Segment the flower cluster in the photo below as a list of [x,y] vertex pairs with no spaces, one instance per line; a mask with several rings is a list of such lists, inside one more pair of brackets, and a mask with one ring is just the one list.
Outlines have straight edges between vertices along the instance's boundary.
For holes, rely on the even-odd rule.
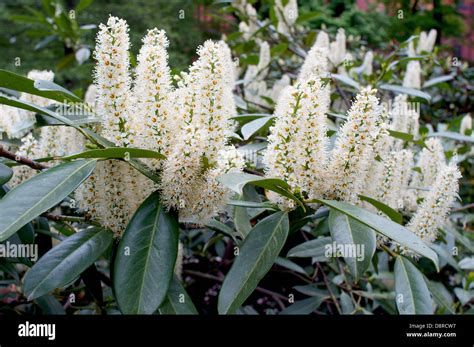
[[287,181],[294,190],[299,190],[310,196],[319,196],[323,189],[325,177],[325,165],[327,161],[328,139],[326,135],[327,130],[326,117],[329,108],[330,96],[328,87],[324,87],[320,79],[314,76],[287,88],[283,91],[276,108],[275,114],[276,120],[268,139],[268,145],[264,160],[267,166],[267,175],[271,176],[282,177]]
[[374,147],[380,129],[381,117],[381,108],[377,98],[375,89],[364,88],[357,96],[348,113],[348,117],[347,121],[341,128],[332,152],[329,166],[330,182],[329,196],[342,200],[354,202],[358,201],[357,195],[362,193],[364,187],[369,165],[374,157]]
[[[422,203],[406,227],[411,230],[427,243],[432,243],[437,239],[438,233],[438,229],[444,225],[447,216],[458,192],[458,181],[461,177],[459,170],[454,164],[443,165],[436,177],[435,182],[424,199]],[[403,252],[415,256],[409,250],[403,249]]]
[[[161,188],[166,205],[179,211],[180,220],[201,223],[213,215],[215,210],[221,208],[223,195],[218,190],[214,193],[202,188],[202,184],[209,185],[211,181],[215,185],[216,170],[221,171],[240,170],[242,166],[242,160],[232,160],[233,165],[227,165],[229,156],[225,152],[234,153],[236,149],[227,146],[227,140],[233,129],[233,123],[231,119],[236,113],[232,92],[234,81],[234,66],[229,49],[224,42],[217,42],[207,41],[198,51],[199,58],[190,68],[189,73],[184,73],[176,91],[178,103],[176,110],[180,123],[176,128],[176,134],[177,142],[164,165]],[[224,159],[224,164],[219,161]]]
[[199,59],[190,67],[189,72],[180,74],[176,89],[173,85],[168,64],[168,41],[164,32],[157,29],[149,30],[143,41],[138,58],[137,68],[133,80],[129,66],[129,49],[128,24],[123,20],[110,16],[107,25],[100,25],[95,53],[97,64],[95,75],[98,110],[102,120],[101,134],[117,145],[129,147],[136,146],[160,152],[166,155],[166,161],[147,160],[147,164],[163,176],[159,186],[132,169],[128,163],[121,161],[107,161],[98,163],[97,169],[78,192],[77,197],[90,216],[120,235],[133,213],[146,196],[154,189],[159,189],[165,205],[178,211],[181,221],[204,223],[222,208],[229,193],[216,179],[218,175],[243,168],[243,161],[235,148],[227,145],[228,138],[233,130],[232,118],[236,113],[232,92],[234,84],[235,67],[229,49],[225,43],[208,41],[198,49]]
[[277,31],[282,34],[286,34],[287,35],[291,33],[292,28],[296,21],[298,17],[298,7],[297,0],[287,0],[285,6],[283,0],[275,0],[275,12],[277,16],[278,20]]

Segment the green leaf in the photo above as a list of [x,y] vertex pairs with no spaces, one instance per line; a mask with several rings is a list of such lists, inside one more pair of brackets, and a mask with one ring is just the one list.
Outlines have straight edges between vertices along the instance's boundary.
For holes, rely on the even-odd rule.
[[276,178],[268,178],[260,176],[243,173],[228,173],[230,174],[225,174],[218,177],[217,180],[221,183],[240,195],[242,195],[245,185],[250,184],[270,190],[275,192],[294,201],[298,204],[305,210],[304,204],[295,196],[290,192],[290,187],[287,183],[280,179]]
[[445,232],[449,233],[455,237],[459,242],[471,252],[474,253],[474,246],[470,240],[465,236],[463,235],[457,230],[453,226],[445,225],[443,229]]
[[307,241],[289,250],[287,257],[309,257],[316,258],[316,261],[321,262],[329,261],[326,256],[326,252],[327,248],[333,241],[331,237],[320,237],[313,240]]
[[340,302],[343,314],[351,314],[354,310],[355,309],[351,298],[347,293],[343,292],[342,292],[340,296]]
[[283,315],[307,315],[311,313],[317,309],[321,305],[325,298],[322,296],[312,296],[312,297],[298,301],[283,310],[278,314]]
[[0,185],[2,185],[8,182],[11,178],[13,174],[13,173],[12,169],[5,165],[1,163],[0,164]]
[[461,134],[454,132],[434,132],[436,133],[431,133],[426,136],[429,137],[441,137],[446,138],[457,141],[474,143],[474,136],[461,135]]
[[66,239],[53,248],[40,259],[26,274],[24,278],[24,292],[30,301],[46,294],[56,288],[61,287],[71,282],[99,258],[108,248],[112,244],[113,238],[113,233],[107,230],[99,228],[94,228],[81,231]]
[[308,273],[299,265],[288,259],[280,257],[277,257],[276,261],[275,259],[275,264],[285,268],[292,271],[299,273],[305,276],[308,276]]
[[117,147],[113,147],[109,148],[90,150],[75,154],[63,157],[60,158],[64,160],[69,160],[83,158],[112,158],[116,159],[139,158],[148,158],[165,159],[166,157],[160,153],[155,151],[144,149],[135,148]]
[[271,48],[271,56],[274,57],[280,56],[282,54],[288,49],[288,45],[284,42],[283,42]]
[[435,85],[440,83],[445,82],[452,80],[455,76],[453,75],[442,75],[444,76],[439,76],[431,79],[427,81],[423,84],[422,88],[428,88]]
[[238,243],[239,241],[236,237],[237,233],[229,226],[215,219],[211,219],[207,224],[206,227],[210,229],[230,237],[234,240],[234,242]]
[[[376,246],[376,236],[373,229],[351,218],[345,214],[331,208],[329,216],[329,226],[332,237],[338,246],[344,247],[343,257],[348,266],[351,273],[357,281],[370,265],[371,260],[375,252]],[[364,254],[358,254],[360,249]]]
[[96,164],[96,160],[79,160],[58,165],[40,173],[11,190],[4,198],[0,200],[0,241],[4,241],[26,224],[44,212],[56,205],[72,192],[91,174],[94,169]]
[[22,109],[49,116],[65,124],[73,127],[89,138],[93,137],[89,134],[94,134],[96,138],[100,136],[87,129],[83,129],[68,118],[61,115],[47,108],[36,105],[26,101],[3,95],[0,95],[0,104],[3,104]]
[[75,9],[77,13],[85,9],[90,6],[93,2],[93,0],[80,0],[78,4]]
[[257,119],[270,117],[272,115],[268,114],[257,113],[253,113],[251,114],[242,114],[232,117],[231,118],[231,119],[244,123]]
[[279,254],[287,238],[289,230],[288,214],[281,212],[277,212],[267,217],[258,223],[251,231],[240,249],[239,254],[224,281],[218,299],[218,312],[221,314],[233,314],[244,302],[251,294],[257,286],[259,282],[271,268]]
[[270,123],[274,118],[275,117],[271,116],[269,117],[264,117],[253,120],[243,125],[241,129],[242,137],[243,135],[244,140],[248,140],[251,136],[260,131],[268,127]]
[[306,12],[299,15],[297,20],[296,23],[298,24],[302,24],[312,20],[319,17],[322,13],[319,11],[309,11],[311,12]]
[[54,296],[50,295],[46,295],[39,297],[35,300],[37,305],[39,306],[42,312],[42,314],[47,315],[63,315],[67,314],[63,306]]
[[148,197],[137,210],[128,225],[119,244],[116,259],[114,265],[114,288],[117,301],[122,312],[126,314],[151,314],[155,312],[165,299],[174,271],[178,247],[179,229],[176,217],[166,211],[161,202],[159,194],[155,192]]
[[369,203],[376,208],[388,216],[390,219],[399,224],[403,224],[403,216],[397,211],[393,209],[389,206],[379,201],[363,195],[358,195],[361,200]]
[[332,77],[337,80],[358,90],[360,89],[360,84],[351,78],[346,75],[336,74],[331,74],[331,78]]
[[256,202],[240,200],[229,200],[226,204],[233,206],[237,206],[246,208],[250,208],[267,209],[274,210],[278,208],[273,204],[269,202]]
[[0,69],[0,88],[5,88],[39,96],[58,101],[62,103],[67,101],[74,102],[82,102],[82,100],[74,94],[62,87],[52,82],[46,81],[35,81],[6,70]]
[[409,260],[402,256],[396,258],[394,273],[395,275],[396,304],[400,314],[433,314],[433,303],[427,286],[422,274]]
[[455,314],[455,311],[453,307],[453,299],[451,295],[444,285],[440,282],[431,281],[424,276],[425,281],[433,297],[433,299],[438,306],[438,307],[442,308],[451,314]]
[[388,130],[390,136],[394,137],[395,138],[400,139],[407,142],[411,142],[419,146],[426,148],[426,145],[423,139],[415,139],[414,135],[408,133],[391,130]]
[[379,233],[395,241],[421,255],[426,257],[432,261],[439,272],[438,258],[436,253],[430,248],[414,233],[400,225],[388,219],[345,202],[315,199],[316,201],[345,214],[372,228]]
[[413,88],[404,87],[399,85],[383,84],[378,87],[381,89],[391,91],[397,93],[406,94],[412,96],[421,98],[429,102],[431,101],[431,97],[428,93],[420,91],[420,90]]
[[165,302],[161,305],[159,309],[159,313],[163,315],[197,315],[198,313],[191,299],[182,285],[178,278],[174,276],[171,282]]

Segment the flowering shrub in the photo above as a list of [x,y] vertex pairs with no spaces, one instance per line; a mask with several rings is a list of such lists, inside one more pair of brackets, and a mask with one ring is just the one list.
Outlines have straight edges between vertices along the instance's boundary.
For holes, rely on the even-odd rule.
[[[126,21],[112,16],[99,28],[96,41],[94,82],[83,99],[54,83],[53,72],[33,70],[27,78],[1,70],[0,127],[5,136],[1,149],[0,241],[33,245],[41,239],[59,241],[35,262],[19,257],[17,271],[24,277],[18,293],[44,310],[42,298],[71,301],[71,291],[83,281],[93,296],[97,312],[184,314],[217,312],[222,314],[262,312],[267,313],[373,313],[408,314],[461,313],[472,311],[472,242],[464,231],[468,225],[463,214],[462,197],[458,196],[462,165],[472,162],[472,119],[465,115],[456,133],[439,123],[437,131],[421,117],[433,98],[430,87],[456,79],[456,75],[430,76],[436,62],[436,30],[410,38],[385,57],[348,41],[342,28],[333,38],[321,29],[308,45],[309,32],[298,14],[297,1],[275,1],[267,19],[246,1],[237,1],[228,9],[241,19],[239,30],[220,41],[207,41],[197,49],[197,58],[187,71],[172,75],[168,60],[166,32],[153,28],[146,33],[133,70],[130,66],[129,28]],[[104,301],[100,283],[115,290]],[[199,282],[215,281],[203,294]],[[272,285],[272,291],[260,286]]]

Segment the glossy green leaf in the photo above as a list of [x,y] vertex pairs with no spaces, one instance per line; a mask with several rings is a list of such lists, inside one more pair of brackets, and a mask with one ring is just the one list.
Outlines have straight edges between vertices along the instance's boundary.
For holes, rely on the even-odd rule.
[[455,314],[455,311],[453,307],[453,299],[450,293],[446,288],[441,282],[430,281],[430,280],[424,276],[425,281],[432,296],[435,303],[441,308],[446,312],[450,314]]
[[427,81],[423,84],[422,88],[428,88],[437,84],[449,81],[453,79],[454,79],[455,76],[453,75],[442,75],[444,76],[439,76],[431,79]]
[[330,76],[339,81],[356,89],[356,90],[360,89],[360,84],[348,76],[347,75],[335,74],[330,74],[332,75]]
[[226,277],[221,288],[218,300],[218,312],[221,314],[233,314],[253,292],[260,281],[271,268],[279,254],[287,238],[289,230],[289,225],[288,214],[281,212],[277,212],[267,217],[258,223],[251,231],[242,245],[232,267]]
[[155,192],[148,197],[137,210],[128,225],[119,244],[114,266],[114,288],[117,301],[122,312],[126,314],[151,314],[155,312],[165,299],[174,271],[178,247],[179,229],[176,216],[166,211],[161,202],[159,194]]
[[35,81],[7,70],[0,69],[0,87],[9,89],[25,93],[39,96],[54,100],[63,103],[67,101],[72,102],[82,102],[82,100],[74,94],[62,87],[52,82],[44,81]]
[[399,85],[383,84],[379,86],[380,89],[385,90],[391,91],[397,93],[406,94],[414,97],[418,97],[423,99],[429,102],[431,101],[431,97],[428,93],[420,91],[419,89],[404,87]]
[[250,174],[242,173],[230,173],[219,176],[217,179],[221,183],[240,195],[242,195],[245,185],[250,184],[270,190],[275,192],[296,202],[304,209],[303,203],[295,196],[290,192],[290,187],[287,183],[280,179],[276,178],[268,178],[260,176]]
[[24,278],[24,292],[29,301],[42,296],[57,288],[61,287],[71,282],[76,278],[102,255],[113,242],[113,233],[108,230],[97,228],[92,228],[81,231],[66,239],[53,248],[40,259],[26,274]]
[[171,282],[166,299],[159,309],[159,313],[163,315],[197,315],[198,313],[191,299],[182,285],[179,279],[175,275]]
[[143,158],[148,158],[165,159],[165,156],[158,152],[150,150],[144,149],[135,148],[115,147],[110,147],[110,148],[90,150],[75,154],[63,157],[60,159],[67,160],[83,158],[112,158],[116,159]]
[[321,262],[328,261],[328,258],[326,256],[326,252],[327,248],[333,241],[331,237],[320,237],[313,240],[307,241],[289,250],[287,257],[309,257],[316,258],[317,261]]
[[474,143],[474,136],[461,135],[461,134],[454,132],[450,132],[446,131],[444,132],[437,132],[428,134],[427,137],[440,137],[462,142],[465,142]]
[[328,200],[324,200],[314,199],[316,201],[345,214],[372,228],[379,233],[393,240],[417,253],[430,259],[434,264],[437,270],[439,270],[437,254],[430,248],[414,233],[402,226],[388,219],[351,204],[344,202]]
[[380,211],[384,213],[386,215],[393,221],[399,224],[403,224],[403,217],[400,213],[389,206],[375,199],[362,195],[358,195],[361,200],[369,203]]
[[229,200],[227,203],[228,205],[241,207],[255,209],[267,209],[274,210],[278,208],[273,204],[269,202],[256,202],[240,200]]
[[286,308],[280,312],[280,315],[307,315],[311,313],[317,309],[321,305],[324,300],[324,296],[313,296],[309,298],[298,301],[291,305]]
[[13,174],[13,173],[12,169],[5,165],[1,163],[0,164],[0,185],[2,185],[8,182],[11,178]]
[[307,272],[299,265],[288,259],[281,257],[277,257],[276,261],[275,259],[275,264],[285,268],[292,271],[299,273],[305,276],[308,276]]
[[329,215],[329,226],[332,237],[338,247],[343,247],[344,251],[342,255],[356,281],[360,278],[370,265],[371,260],[375,252],[376,246],[376,238],[375,231],[371,228],[346,215],[336,210],[332,209]]
[[66,117],[59,114],[47,108],[39,106],[29,102],[4,95],[0,95],[0,104],[3,104],[18,108],[37,113],[45,115],[53,118],[65,124],[73,127],[86,136],[91,139],[93,138],[89,134],[94,132],[82,128],[71,120]]
[[94,169],[96,164],[96,160],[79,160],[58,165],[40,173],[8,192],[6,196],[0,200],[0,241],[5,240],[23,226],[44,212],[56,205],[72,192],[91,174]]
[[395,277],[396,305],[400,314],[433,314],[433,303],[426,283],[423,277],[423,275],[409,260],[402,256],[398,256],[395,263],[395,267],[394,271]]
[[251,136],[260,131],[268,127],[270,123],[273,119],[275,117],[272,116],[268,117],[264,117],[253,120],[243,125],[241,129],[241,132],[244,140],[248,140]]

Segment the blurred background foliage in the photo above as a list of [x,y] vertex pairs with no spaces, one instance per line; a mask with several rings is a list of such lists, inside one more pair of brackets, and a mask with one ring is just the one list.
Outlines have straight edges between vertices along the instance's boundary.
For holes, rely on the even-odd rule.
[[[126,19],[131,28],[132,51],[136,54],[142,38],[148,28],[158,27],[166,30],[170,41],[170,61],[173,69],[180,70],[186,67],[194,57],[196,47],[208,38],[219,38],[222,33],[231,33],[239,21],[231,15],[223,16],[219,11],[222,1],[217,4],[211,0],[175,0],[169,1],[125,0],[3,0],[0,4],[0,45],[2,52],[0,67],[24,74],[33,69],[52,69],[56,74],[56,81],[70,88],[84,87],[91,83],[92,53],[98,23],[105,22],[109,14]],[[362,9],[355,1],[343,0],[326,1],[320,0],[299,0],[300,13],[305,13],[304,22],[312,29],[325,28],[331,35],[341,26],[349,36],[357,37],[359,42],[366,43],[374,48],[383,48],[394,40],[401,42],[418,31],[436,28],[442,37],[459,37],[467,30],[462,13],[457,12],[455,4],[444,4],[439,0],[429,1],[389,0],[369,1],[366,9]],[[273,0],[251,1],[260,13],[264,13],[272,7]],[[403,10],[403,21],[398,17]]]

